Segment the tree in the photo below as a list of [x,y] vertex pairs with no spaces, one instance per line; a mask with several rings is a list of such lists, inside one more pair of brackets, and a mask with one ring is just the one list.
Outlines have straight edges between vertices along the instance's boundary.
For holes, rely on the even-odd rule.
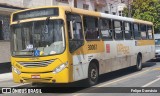
[[153,22],[154,23],[155,33],[160,33],[160,0],[134,0],[129,6],[128,4],[129,8],[125,8],[124,11],[124,12],[127,17],[129,13],[132,17],[133,18],[140,19]]

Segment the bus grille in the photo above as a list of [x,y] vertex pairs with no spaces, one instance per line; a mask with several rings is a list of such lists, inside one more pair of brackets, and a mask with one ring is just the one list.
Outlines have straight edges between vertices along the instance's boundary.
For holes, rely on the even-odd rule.
[[41,61],[27,62],[17,62],[20,64],[25,67],[45,67],[52,63],[53,62],[55,61],[53,60],[47,60],[45,61]]

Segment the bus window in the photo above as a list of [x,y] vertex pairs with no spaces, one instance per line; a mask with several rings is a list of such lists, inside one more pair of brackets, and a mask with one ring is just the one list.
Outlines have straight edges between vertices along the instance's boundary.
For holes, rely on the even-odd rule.
[[84,36],[83,38],[82,25],[82,21],[80,15],[74,14],[67,14],[67,22],[68,32],[69,42],[69,46],[70,52],[72,52],[79,48],[79,47],[83,45],[84,39],[83,40]]
[[132,32],[131,23],[127,22],[124,22],[124,26],[125,34],[125,39],[129,39],[127,40],[132,39]]
[[3,26],[2,22],[4,21],[0,21],[0,40],[4,40],[3,35],[2,24]]
[[[17,43],[18,43],[16,47],[15,46],[15,50],[23,50],[21,49],[25,50],[24,49],[22,45],[24,45],[22,42],[22,33],[20,28],[16,28],[18,29],[15,29],[15,34],[16,34],[18,35],[14,35],[14,40],[15,38],[14,42]],[[15,40],[16,40],[16,41],[15,42]]]
[[139,31],[139,25],[137,24],[135,24],[133,25],[134,29],[134,33],[133,31],[134,35],[134,38],[137,39],[141,39],[141,35]]
[[119,39],[120,40],[121,39],[122,41],[123,37],[122,24],[122,22],[120,21],[114,21],[114,23],[112,24],[114,24],[115,38],[115,39]]
[[86,16],[85,15],[83,19],[84,23],[84,27],[85,35],[86,40],[97,40],[101,37],[99,37],[98,22],[98,18],[94,17]]
[[147,39],[147,36],[146,25],[142,24],[140,25],[141,37],[143,39]]
[[31,25],[31,23],[27,24],[28,23],[24,23],[18,26],[18,25],[13,26],[15,27],[14,36],[14,43],[17,45],[14,47],[16,51],[19,50],[26,50],[27,49],[27,45],[33,44],[33,40],[30,38],[32,29],[33,28],[29,25]]
[[112,34],[111,21],[110,19],[100,19],[100,27],[103,41],[104,40],[107,40],[110,39],[108,40],[112,39]]
[[149,39],[153,39],[153,31],[152,26],[148,25],[147,28],[148,33],[148,37]]

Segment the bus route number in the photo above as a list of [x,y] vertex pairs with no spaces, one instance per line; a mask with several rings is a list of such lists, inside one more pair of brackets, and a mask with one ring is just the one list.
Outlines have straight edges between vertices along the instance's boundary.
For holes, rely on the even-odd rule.
[[94,45],[88,45],[88,50],[97,50],[97,44],[92,44]]

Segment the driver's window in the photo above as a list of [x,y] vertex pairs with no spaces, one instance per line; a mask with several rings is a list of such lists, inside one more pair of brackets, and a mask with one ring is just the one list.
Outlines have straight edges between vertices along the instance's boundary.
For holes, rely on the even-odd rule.
[[67,24],[68,32],[69,42],[70,52],[72,52],[79,48],[79,47],[83,45],[83,41],[84,39],[82,29],[82,21],[81,16],[77,14],[72,14],[68,13],[66,14],[67,18]]
[[75,40],[79,39],[83,39],[82,30],[82,24],[81,17],[78,15],[73,14],[69,14],[67,17],[67,22],[68,28],[69,38],[70,40],[73,39],[77,39]]

